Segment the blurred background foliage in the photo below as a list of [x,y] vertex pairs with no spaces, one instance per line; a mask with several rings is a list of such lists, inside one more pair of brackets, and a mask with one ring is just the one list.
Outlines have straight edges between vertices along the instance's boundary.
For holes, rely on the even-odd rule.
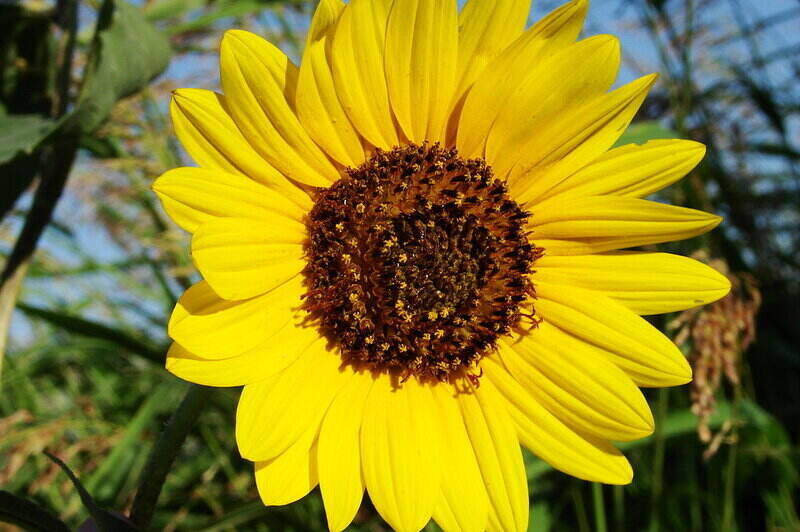
[[[1,0],[0,5],[0,249],[5,259],[0,281],[0,517],[0,530],[76,528],[91,515],[102,529],[120,530],[133,505],[139,478],[162,428],[190,387],[164,371],[165,324],[177,296],[197,277],[187,258],[187,237],[166,219],[149,188],[155,175],[188,161],[173,136],[166,109],[171,89],[182,86],[218,89],[217,46],[224,28],[244,28],[266,36],[297,60],[314,3],[302,0],[83,0]],[[730,276],[735,287],[730,297],[706,308],[659,318],[656,324],[673,337],[693,363],[696,378],[691,386],[647,392],[658,423],[654,436],[623,445],[637,472],[633,484],[623,487],[601,486],[571,479],[527,455],[532,507],[531,530],[799,530],[800,400],[800,212],[800,5],[790,0],[595,0],[587,33],[613,32],[621,36],[626,59],[622,79],[655,70],[663,75],[623,143],[675,136],[703,141],[709,156],[689,177],[661,194],[659,199],[723,214],[727,222],[711,235],[663,248],[704,259]],[[325,530],[324,512],[317,492],[286,508],[263,508],[256,493],[250,465],[238,457],[232,432],[238,390],[220,389],[181,404],[200,415],[169,473],[150,528],[169,530]],[[385,530],[367,500],[351,529]],[[46,451],[67,463],[92,499],[86,499]],[[537,18],[557,2],[537,1],[531,18]]]

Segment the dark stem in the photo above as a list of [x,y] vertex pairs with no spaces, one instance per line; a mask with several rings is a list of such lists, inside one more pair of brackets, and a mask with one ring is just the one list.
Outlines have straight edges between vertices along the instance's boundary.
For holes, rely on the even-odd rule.
[[70,136],[59,140],[53,146],[46,148],[43,163],[41,182],[36,191],[31,209],[28,214],[21,232],[17,240],[0,277],[0,287],[13,277],[19,266],[27,261],[33,254],[40,238],[45,229],[50,222],[57,203],[61,196],[77,152],[78,142],[77,138]]
[[189,433],[193,428],[197,419],[207,403],[213,388],[192,384],[181,402],[170,418],[163,432],[159,437],[151,451],[144,469],[140,478],[139,488],[133,502],[130,517],[131,521],[138,527],[143,530],[148,528],[153,517],[157,501],[168,473],[184,442]]

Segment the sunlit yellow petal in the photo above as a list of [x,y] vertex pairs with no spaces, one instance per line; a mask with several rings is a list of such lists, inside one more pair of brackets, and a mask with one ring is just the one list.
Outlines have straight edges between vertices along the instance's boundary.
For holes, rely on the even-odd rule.
[[611,484],[628,484],[632,477],[632,469],[624,456],[610,444],[578,433],[564,424],[531,397],[527,391],[497,363],[490,359],[485,359],[481,364],[490,382],[507,402],[509,410],[523,444],[535,454],[556,468],[579,478]]
[[563,196],[578,196],[607,195],[637,197],[643,197],[668,186],[683,177],[696,166],[705,154],[705,146],[697,142],[686,140],[653,140],[641,145],[629,144],[609,151],[541,195],[540,201],[556,195]]
[[361,433],[361,451],[364,480],[371,500],[382,517],[398,532],[415,532],[421,529],[430,519],[440,493],[441,455],[443,442],[434,412],[435,406],[430,390],[417,383],[416,379],[410,379],[398,387],[396,380],[381,374],[373,385],[367,400]]
[[341,0],[322,0],[318,6],[311,24],[305,49],[299,72],[296,103],[298,117],[309,135],[334,159],[343,165],[354,167],[365,161],[361,139],[344,110],[338,98],[331,70],[331,42],[338,18],[345,6]]
[[390,11],[386,33],[385,66],[387,86],[392,109],[404,133],[412,142],[421,143],[426,140],[434,142],[443,140],[445,124],[455,88],[458,57],[458,25],[457,4],[451,0],[395,0]]
[[540,195],[601,155],[616,142],[630,123],[656,79],[657,75],[648,75],[581,105],[574,106],[553,120],[532,123],[530,133],[525,140],[514,145],[517,151],[506,150],[507,159],[502,163],[510,168],[509,186],[519,202],[528,203],[538,201]]
[[[616,78],[620,62],[620,47],[617,39],[609,35],[598,35],[568,46],[519,77],[515,91],[509,94],[506,104],[500,111],[490,130],[486,143],[486,158],[498,176],[505,177],[520,157],[519,150],[530,145],[530,137],[547,124],[557,123],[575,106],[575,102],[584,102],[593,100],[608,90]],[[551,147],[537,145],[530,148],[533,152],[543,151]]]
[[653,432],[653,418],[645,398],[629,377],[611,362],[602,358],[584,359],[580,354],[552,343],[551,339],[537,331],[503,343],[500,350],[500,356],[506,368],[530,394],[532,398],[563,422],[579,431],[609,440],[624,441],[645,437]]
[[280,192],[300,207],[307,211],[311,204],[309,197],[274,168],[253,149],[237,127],[228,112],[225,97],[208,90],[194,89],[177,89],[173,94],[170,109],[175,131],[187,151],[198,164],[208,169],[243,175]]
[[160,198],[167,214],[180,226],[191,233],[204,223],[220,217],[237,217],[258,220],[268,220],[276,214],[301,221],[305,214],[304,210],[281,193],[242,176],[221,171],[190,167],[172,169],[154,181],[153,188]]
[[257,221],[240,218],[220,218],[202,225],[195,233],[192,240],[192,254],[195,265],[217,294],[226,299],[245,299],[262,294],[280,285],[296,275],[304,268],[303,253],[303,243],[305,236],[305,226],[288,218],[274,216],[268,221]]
[[503,530],[514,531],[526,531],[528,526],[528,485],[520,446],[514,425],[505,402],[492,383],[484,379],[480,386],[467,393],[461,393],[457,396],[466,427],[481,473],[493,513]]
[[548,255],[573,255],[595,253],[636,246],[681,240],[702,234],[716,227],[721,221],[720,217],[697,210],[673,206],[635,198],[606,196],[561,198],[557,196],[533,207],[530,225],[537,245],[543,247]]
[[692,374],[691,369],[685,358],[676,345],[654,327],[621,304],[596,292],[564,285],[551,285],[547,283],[538,283],[537,291],[536,311],[544,320],[583,342],[597,347],[607,352],[612,361],[634,378],[638,385],[655,386],[672,386],[689,382]]
[[362,136],[375,146],[389,150],[398,144],[398,135],[393,122],[384,72],[384,49],[386,26],[391,0],[352,0],[344,10],[337,25],[331,49],[332,71],[337,93],[345,111]]
[[638,314],[648,315],[678,311],[709,303],[724,297],[730,289],[730,282],[725,276],[701,262],[685,257],[663,253],[619,252],[590,255],[572,256],[545,256],[536,261],[535,280],[556,284],[566,284],[600,292],[622,304]]
[[455,90],[451,104],[452,109],[449,114],[445,141],[447,145],[454,145],[456,140],[460,115],[467,92],[483,72],[486,66],[490,63],[513,41],[521,34],[525,26],[530,9],[530,0],[503,0],[496,2],[487,2],[480,0],[469,0],[459,14],[458,66],[456,76]]
[[361,469],[360,434],[365,403],[373,382],[370,374],[358,375],[348,382],[333,402],[325,415],[320,432],[318,457],[320,486],[325,507],[329,530],[336,532],[343,530],[350,524],[357,512],[362,500],[364,489]]
[[493,2],[478,0],[468,0],[459,15],[457,91],[456,98],[474,82],[488,64],[523,32],[530,10],[530,0],[501,0]]
[[580,31],[588,8],[588,0],[575,0],[557,9],[538,22],[512,43],[493,61],[489,63],[471,89],[464,103],[459,124],[457,147],[461,155],[467,157],[483,156],[485,143],[491,127],[500,112],[506,105],[508,97],[515,91],[519,80],[548,57],[575,41]]
[[296,68],[283,53],[267,41],[251,33],[239,30],[231,30],[225,33],[220,50],[221,78],[228,105],[238,127],[247,137],[254,148],[271,164],[285,175],[299,182],[317,186],[326,186],[339,177],[339,173],[327,157],[313,141],[300,123],[292,107],[298,72]]
[[432,391],[439,410],[437,422],[441,425],[446,451],[442,456],[442,465],[441,496],[432,516],[445,531],[482,532],[486,526],[488,507],[488,499],[476,458],[462,419],[455,392],[450,386],[435,386]]
[[266,505],[285,505],[299,500],[315,488],[318,483],[317,448],[316,443],[309,448],[308,442],[300,441],[279,456],[269,461],[255,462],[255,476],[257,488],[262,501]]
[[309,346],[299,359],[275,378],[245,386],[237,408],[236,427],[236,438],[240,453],[245,458],[255,461],[269,460],[280,455],[309,430],[318,430],[324,413],[339,391],[353,375],[352,371],[340,368],[341,359],[326,348],[327,339],[320,338]]
[[[173,343],[167,354],[166,370],[187,381],[209,386],[222,387],[241,386],[265,380],[284,370],[295,362],[309,344],[317,339],[319,335],[315,328],[297,326],[293,323],[287,323],[271,337],[253,348],[241,354],[226,358],[216,358],[201,357],[192,353],[178,343]],[[294,322],[299,321],[296,315]]]
[[202,281],[189,288],[178,301],[169,322],[168,329],[170,337],[196,355],[209,358],[226,358],[240,354],[261,344],[291,321],[301,304],[305,289],[302,276],[298,275],[264,295],[241,301],[224,300],[216,294],[206,281]]

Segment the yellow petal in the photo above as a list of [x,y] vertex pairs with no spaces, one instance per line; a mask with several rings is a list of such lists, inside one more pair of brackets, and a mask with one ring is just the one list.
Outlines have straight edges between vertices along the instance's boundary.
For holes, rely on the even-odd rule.
[[433,142],[443,140],[444,127],[455,87],[458,56],[458,24],[457,3],[451,0],[395,0],[390,11],[386,33],[385,68],[389,98],[397,120],[405,134],[411,141],[419,144],[426,140]]
[[317,448],[316,443],[309,448],[308,442],[300,441],[279,456],[269,461],[261,461],[254,464],[257,489],[264,504],[269,506],[290,504],[302,498],[315,488],[318,483]]
[[384,51],[386,27],[391,0],[352,0],[343,11],[336,28],[331,48],[332,70],[337,93],[345,111],[362,136],[375,146],[385,149],[390,149],[399,143],[390,106],[384,71]]
[[339,173],[327,157],[313,141],[300,123],[291,105],[296,85],[297,70],[281,51],[265,40],[251,33],[239,30],[227,31],[222,41],[220,54],[222,83],[231,113],[238,127],[250,141],[252,146],[271,164],[285,175],[299,182],[317,186],[327,186],[339,177]]
[[300,69],[297,88],[297,113],[301,123],[314,141],[326,151],[328,155],[343,165],[353,167],[360,165],[364,160],[364,153],[360,137],[353,126],[339,101],[331,71],[330,56],[330,46],[337,20],[345,6],[341,0],[322,0],[319,4],[312,20]]
[[439,409],[438,418],[446,446],[446,451],[442,456],[442,464],[441,497],[434,511],[433,517],[445,531],[482,532],[486,526],[488,507],[488,499],[479,468],[462,417],[453,389],[448,386],[433,386],[432,392]]
[[279,331],[266,341],[247,351],[234,357],[209,359],[195,355],[177,343],[173,343],[167,355],[166,369],[181,379],[198,384],[209,386],[222,387],[241,386],[265,380],[288,368],[301,354],[310,343],[318,339],[319,334],[314,328],[297,326],[293,323],[287,323]]
[[545,192],[610,149],[628,126],[658,77],[653,74],[638,79],[611,92],[590,100],[586,104],[571,107],[559,115],[557,119],[532,123],[530,133],[524,141],[516,144],[517,152],[508,152],[508,159],[505,164],[516,162],[509,175],[509,186],[512,193],[521,202],[535,202]]
[[514,425],[505,402],[496,389],[488,379],[482,379],[480,386],[457,396],[468,435],[487,491],[491,509],[490,516],[494,515],[503,531],[527,531],[529,503],[527,479],[519,442]]
[[455,87],[451,105],[452,109],[449,114],[445,144],[450,146],[455,144],[460,114],[468,91],[484,70],[504,49],[523,32],[530,10],[530,0],[502,0],[494,2],[487,2],[480,0],[469,0],[459,14],[459,30],[458,63]]
[[541,405],[530,397],[529,393],[495,361],[486,357],[481,364],[487,378],[481,385],[480,389],[490,386],[500,394],[506,403],[523,444],[535,454],[555,468],[582,479],[612,484],[628,484],[632,478],[632,469],[623,455],[610,444],[581,435],[561,422]]
[[627,375],[611,362],[599,357],[587,359],[561,345],[553,343],[552,337],[535,330],[527,334],[506,342],[500,347],[500,357],[511,375],[523,386],[533,399],[566,424],[580,431],[605,439],[617,441],[628,441],[648,436],[653,430],[653,418],[644,396]]
[[705,154],[705,146],[697,142],[686,140],[653,140],[641,145],[631,144],[610,150],[542,195],[540,201],[556,195],[563,196],[576,196],[609,195],[635,197],[643,197],[664,188],[677,181],[687,174],[701,161]]
[[[548,124],[562,120],[564,115],[578,103],[593,100],[609,89],[616,78],[620,63],[620,48],[618,39],[609,35],[599,35],[572,44],[520,76],[516,90],[510,94],[505,106],[501,110],[491,128],[486,145],[486,158],[498,176],[504,177],[520,156],[518,150],[529,145],[529,138]],[[530,148],[537,152],[546,148],[538,145]]]
[[501,0],[490,2],[479,0],[468,0],[459,15],[458,53],[457,90],[456,98],[466,90],[478,77],[489,63],[523,32],[530,10],[530,0]]
[[302,302],[301,296],[306,292],[301,274],[264,295],[241,301],[231,301],[220,298],[204,280],[195,284],[184,293],[177,303],[169,322],[168,331],[171,338],[198,356],[213,359],[235,356],[256,347],[281,329],[293,319]]
[[225,97],[208,90],[194,89],[178,89],[173,94],[170,110],[176,134],[188,152],[197,163],[205,168],[248,177],[280,192],[304,210],[308,210],[312,204],[308,196],[275,169],[253,150],[237,127],[228,112]]
[[413,378],[401,384],[399,388],[394,388],[395,379],[383,374],[376,378],[367,400],[361,432],[361,452],[364,481],[373,504],[383,518],[398,532],[416,532],[423,528],[430,519],[440,493],[441,451],[442,441],[434,412],[435,407],[430,390],[422,386]]
[[192,254],[195,265],[217,294],[226,299],[245,299],[262,294],[280,285],[296,275],[304,268],[303,252],[304,226],[291,219],[274,215],[268,221],[258,221],[241,218],[220,218],[202,225],[195,233],[192,240]]
[[457,147],[462,157],[483,157],[484,147],[491,127],[501,110],[506,106],[508,98],[517,88],[519,80],[543,61],[574,41],[580,32],[588,7],[588,0],[575,0],[555,10],[534,25],[513,42],[494,60],[489,63],[472,87],[464,103],[459,124]]
[[688,383],[691,379],[691,368],[682,353],[670,340],[654,327],[622,305],[599,293],[564,285],[555,285],[541,282],[536,285],[537,297],[536,310],[542,319],[574,337],[607,353],[613,362],[631,376],[639,386],[671,386]]
[[570,197],[562,198],[557,196],[531,208],[533,213],[530,223],[536,245],[544,248],[547,255],[572,255],[596,253],[623,248],[681,240],[702,234],[716,227],[721,221],[720,217],[697,210],[673,206],[635,198],[608,196]]
[[243,176],[217,170],[189,167],[171,169],[153,183],[153,188],[160,198],[167,214],[181,227],[189,232],[193,232],[204,223],[220,217],[238,217],[259,220],[267,220],[276,214],[302,221],[306,212],[281,193],[257,183]]
[[373,382],[371,374],[358,375],[348,382],[333,402],[325,415],[320,432],[318,457],[320,484],[329,530],[336,532],[343,530],[351,523],[359,508],[363,497],[364,487],[361,470],[361,459],[359,438],[366,399]]
[[730,291],[730,282],[726,277],[707,265],[689,258],[665,253],[619,252],[577,256],[546,256],[536,260],[534,280],[555,284],[565,284],[600,292],[627,307],[638,314],[647,315],[679,311],[710,303],[723,297]]
[[295,362],[275,378],[245,386],[237,409],[236,424],[236,438],[240,453],[243,457],[253,461],[269,460],[282,454],[308,431],[318,430],[326,410],[338,392],[354,374],[347,368],[341,368],[341,358],[337,351],[326,349],[327,339],[319,338]]

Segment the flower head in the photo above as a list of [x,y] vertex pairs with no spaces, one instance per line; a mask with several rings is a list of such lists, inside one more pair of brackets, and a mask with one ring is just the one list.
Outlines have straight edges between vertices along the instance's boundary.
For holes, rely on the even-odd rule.
[[228,31],[221,44],[222,94],[189,88],[176,91],[171,107],[176,133],[200,168],[175,168],[153,185],[174,221],[192,234],[192,258],[204,279],[183,294],[169,323],[168,369],[185,380],[213,386],[244,386],[237,413],[236,439],[242,456],[255,462],[256,480],[264,504],[288,504],[320,485],[330,529],[341,530],[352,521],[366,489],[379,514],[397,530],[420,530],[432,517],[446,530],[527,530],[529,496],[520,443],[558,469],[587,480],[624,485],[633,478],[629,463],[610,442],[641,438],[653,431],[653,418],[638,386],[669,386],[689,382],[692,372],[677,347],[640,316],[682,310],[718,299],[730,289],[725,277],[697,261],[674,255],[621,249],[688,238],[712,229],[721,219],[710,214],[640,199],[684,176],[703,157],[704,147],[692,141],[664,140],[613,148],[656,78],[650,75],[611,91],[621,59],[617,40],[605,35],[576,41],[588,5],[584,0],[571,1],[526,30],[529,2],[470,0],[459,14],[456,0],[321,0],[298,68],[266,40],[242,31]]

